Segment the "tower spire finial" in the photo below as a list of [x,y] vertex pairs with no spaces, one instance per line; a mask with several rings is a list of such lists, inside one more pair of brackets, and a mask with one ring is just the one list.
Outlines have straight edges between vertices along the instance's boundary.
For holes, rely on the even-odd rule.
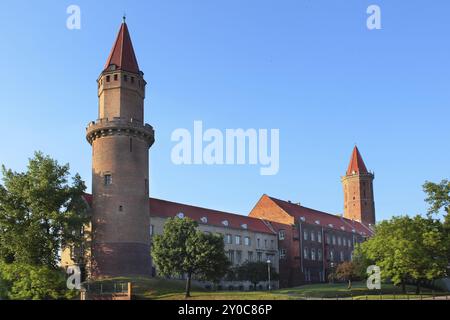
[[124,12],[122,19],[123,23],[126,23],[126,13]]

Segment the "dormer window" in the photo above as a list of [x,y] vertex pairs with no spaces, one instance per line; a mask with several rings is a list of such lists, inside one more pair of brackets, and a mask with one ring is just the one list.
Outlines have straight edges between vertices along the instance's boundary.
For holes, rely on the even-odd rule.
[[332,225],[334,224],[332,224],[327,225],[331,228],[335,227]]
[[177,214],[177,217],[181,219],[183,219],[185,217],[184,213],[181,212]]
[[247,224],[243,224],[240,226],[244,229],[248,229],[248,225]]
[[203,217],[200,219],[202,223],[206,224],[208,221],[207,217]]
[[300,220],[304,222],[306,221],[305,217],[300,217]]
[[222,223],[224,226],[228,226],[229,224],[230,223],[226,220],[222,221]]
[[345,231],[345,227],[343,226],[341,226],[341,230]]
[[318,220],[317,220],[314,222],[318,225],[320,225],[320,221]]

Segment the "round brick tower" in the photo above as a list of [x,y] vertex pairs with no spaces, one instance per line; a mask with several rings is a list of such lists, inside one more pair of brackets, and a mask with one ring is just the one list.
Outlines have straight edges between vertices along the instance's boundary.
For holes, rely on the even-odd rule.
[[376,221],[375,214],[375,207],[373,187],[374,174],[368,171],[357,147],[355,145],[346,174],[342,179],[342,181],[344,192],[344,217],[361,222],[367,225],[375,225]]
[[151,276],[149,209],[149,149],[154,141],[154,129],[149,125],[144,123],[144,103],[146,83],[139,68],[125,20],[121,27],[106,64],[98,80],[99,113],[98,120],[89,124],[87,128],[87,140],[92,146],[92,192],[93,196],[92,209],[92,241],[91,274],[92,278],[100,278],[122,276]]

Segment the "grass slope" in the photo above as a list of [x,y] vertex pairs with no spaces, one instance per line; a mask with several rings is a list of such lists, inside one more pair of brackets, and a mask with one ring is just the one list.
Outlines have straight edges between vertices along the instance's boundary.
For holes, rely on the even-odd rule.
[[[411,286],[407,286],[407,295],[402,294],[401,289],[391,284],[382,284],[382,290],[368,290],[364,282],[356,282],[350,291],[345,283],[327,284],[320,284],[306,285],[294,288],[275,290],[271,292],[263,291],[252,291],[248,292],[230,291],[207,291],[200,287],[193,285],[190,300],[293,300],[316,299],[351,299],[362,300],[367,299],[371,300],[378,299],[410,299],[431,298],[433,293],[430,289],[423,289],[421,296],[414,295],[415,287]],[[136,299],[167,300],[184,300],[185,281],[179,280],[170,280],[155,278],[117,278],[108,280],[98,281],[90,285],[95,287],[101,284],[104,291],[114,286],[114,283],[120,282],[124,283],[131,281],[133,285],[133,295]],[[445,293],[434,292],[435,295],[445,295]]]

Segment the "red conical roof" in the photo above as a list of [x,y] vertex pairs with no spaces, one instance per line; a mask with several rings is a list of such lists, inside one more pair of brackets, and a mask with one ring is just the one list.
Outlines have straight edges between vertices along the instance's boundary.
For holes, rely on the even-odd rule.
[[357,146],[355,146],[351,157],[350,163],[347,170],[347,175],[351,175],[355,173],[358,174],[367,174],[368,172]]
[[122,70],[135,73],[139,73],[139,68],[137,60],[134,51],[127,25],[124,21],[121,26],[115,42],[112,49],[104,68],[106,71],[110,65],[116,65],[118,70]]

